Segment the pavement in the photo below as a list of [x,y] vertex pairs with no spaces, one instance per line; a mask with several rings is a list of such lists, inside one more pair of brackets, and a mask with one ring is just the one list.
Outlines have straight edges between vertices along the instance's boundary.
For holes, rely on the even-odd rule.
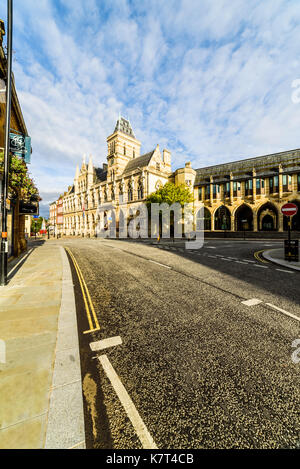
[[186,250],[183,242],[144,243],[126,240],[65,238],[32,245],[25,257],[10,264],[10,284],[0,289],[0,362],[3,361],[3,343],[6,349],[6,362],[0,365],[0,448],[182,449],[251,448],[259,449],[300,448],[299,416],[300,400],[299,374],[300,363],[295,360],[295,341],[300,338],[300,273],[286,266],[279,266],[261,257],[265,251],[280,249],[282,241],[207,240],[200,250]]
[[[288,268],[275,265],[258,256],[262,251],[280,246],[281,241],[208,240],[200,250],[185,250],[183,246],[165,243],[154,245],[126,240],[62,239],[59,243],[68,249],[75,289],[75,299],[77,308],[87,448],[118,449],[163,448],[167,449],[226,448],[300,448],[299,422],[300,391],[299,384],[299,365],[292,358],[294,340],[299,339],[300,308],[299,273]],[[90,307],[86,309],[81,282],[83,278],[91,300]]]
[[297,270],[300,271],[300,262],[292,261],[285,261],[284,249],[283,247],[275,249],[267,250],[263,252],[263,257],[268,260],[276,264],[287,267],[291,269]]
[[0,288],[0,449],[24,449],[85,447],[84,426],[83,418],[80,363],[78,349],[78,338],[73,286],[69,265],[64,249],[54,244],[38,242],[31,244],[27,253],[9,264],[9,284]]

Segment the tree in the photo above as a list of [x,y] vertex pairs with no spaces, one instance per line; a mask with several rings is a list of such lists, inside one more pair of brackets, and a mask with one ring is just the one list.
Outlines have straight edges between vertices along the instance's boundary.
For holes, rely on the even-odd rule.
[[151,194],[147,197],[146,201],[148,208],[151,203],[167,203],[169,206],[176,202],[180,204],[183,208],[184,204],[192,203],[194,199],[192,194],[187,186],[184,184],[177,186],[170,182],[167,183],[156,191]]
[[[169,182],[147,197],[146,202],[148,210],[149,222],[151,215],[151,204],[156,203],[160,204],[165,203],[171,206],[174,203],[179,203],[182,208],[182,215],[184,215],[184,208],[183,210],[185,204],[191,204],[194,200],[193,195],[188,187],[184,184],[179,185],[177,186],[173,183]],[[170,216],[170,234],[172,238],[174,235],[174,213],[175,212],[171,211]],[[163,231],[163,225],[162,216],[160,212],[159,217],[159,234],[161,235]]]
[[37,219],[32,218],[31,225],[31,231],[34,233],[38,233],[40,231],[42,224],[43,220],[43,216],[42,218],[41,216]]
[[[9,183],[9,192],[11,197],[18,196],[23,200],[27,200],[31,198],[35,198],[37,200],[41,200],[38,193],[38,190],[35,185],[33,179],[30,178],[28,174],[28,169],[23,159],[16,156],[10,154],[10,160]],[[3,150],[0,154],[0,172],[2,171],[4,158],[4,154]]]

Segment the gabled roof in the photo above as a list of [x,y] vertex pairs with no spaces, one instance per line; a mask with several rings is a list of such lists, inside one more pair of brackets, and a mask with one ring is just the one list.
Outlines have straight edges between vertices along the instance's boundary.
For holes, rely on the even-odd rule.
[[155,148],[154,150],[137,158],[135,158],[129,161],[126,166],[124,170],[123,174],[125,174],[139,168],[142,168],[148,166],[153,155],[155,151]]
[[135,138],[131,125],[129,121],[122,117],[119,117],[119,118],[117,121],[114,132],[121,131],[121,132],[131,136],[134,138]]
[[287,151],[265,155],[239,160],[196,169],[195,185],[201,183],[203,179],[209,178],[210,175],[215,177],[220,176],[226,173],[235,172],[250,172],[254,168],[259,175],[259,172],[265,173],[268,167],[271,171],[274,165],[283,164],[285,159],[289,161],[294,160],[298,163],[300,156],[300,149],[295,149]]
[[107,178],[107,170],[105,170],[102,168],[94,168],[95,170],[97,182],[101,182],[106,180]]

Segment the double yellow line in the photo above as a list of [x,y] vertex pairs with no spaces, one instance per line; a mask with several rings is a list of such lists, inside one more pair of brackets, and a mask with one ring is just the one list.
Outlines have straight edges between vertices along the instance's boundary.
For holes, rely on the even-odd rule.
[[261,251],[258,251],[254,253],[254,257],[259,261],[263,263],[269,263],[269,262],[263,259],[260,255],[263,251],[264,253],[264,250],[259,250]]
[[82,273],[78,264],[75,258],[70,249],[66,247],[65,248],[69,255],[72,260],[75,269],[78,277],[83,297],[89,325],[90,329],[82,333],[86,334],[95,331],[100,330],[100,328],[96,314],[94,308],[87,286]]

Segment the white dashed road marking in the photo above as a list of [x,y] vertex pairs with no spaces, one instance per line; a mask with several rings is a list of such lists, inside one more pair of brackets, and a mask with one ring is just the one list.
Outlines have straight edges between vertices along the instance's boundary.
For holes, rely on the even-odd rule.
[[292,271],[282,269],[278,269],[278,268],[275,270],[287,273],[294,274],[294,272]]
[[103,368],[115,391],[128,416],[141,442],[144,449],[158,449],[148,430],[126,390],[106,355],[102,355],[98,357],[98,358]]
[[242,305],[243,304],[247,306],[252,306],[257,305],[261,303],[262,303],[262,301],[258,299],[252,298],[254,299],[250,299],[248,300],[242,301]]
[[103,350],[107,348],[116,346],[122,344],[122,340],[120,336],[114,336],[116,337],[112,337],[98,341],[90,343],[90,347],[92,351],[98,351]]
[[254,264],[255,267],[263,268],[268,269],[268,267],[257,264]]

